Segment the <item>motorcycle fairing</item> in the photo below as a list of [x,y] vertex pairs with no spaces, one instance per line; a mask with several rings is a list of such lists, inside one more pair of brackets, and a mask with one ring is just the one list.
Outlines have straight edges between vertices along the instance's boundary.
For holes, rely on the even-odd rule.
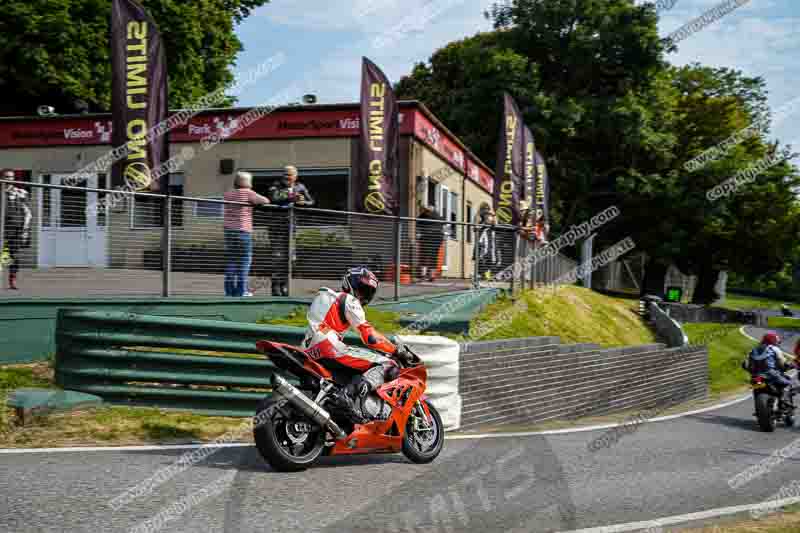
[[[383,385],[375,392],[392,407],[392,412],[388,420],[376,420],[363,425],[356,424],[353,432],[344,439],[338,441],[330,451],[330,455],[347,455],[382,452],[391,453],[402,451],[402,441],[408,418],[416,402],[423,396],[427,374],[424,366],[402,369],[396,379]],[[426,416],[431,417],[426,407]]]

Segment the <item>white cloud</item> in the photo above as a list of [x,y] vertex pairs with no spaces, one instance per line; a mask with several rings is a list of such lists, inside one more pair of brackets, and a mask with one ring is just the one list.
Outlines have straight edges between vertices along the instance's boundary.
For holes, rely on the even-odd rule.
[[[355,6],[365,14],[362,19],[352,18],[349,12],[344,12],[343,2],[332,2],[330,11],[339,11],[338,22],[334,18],[322,27],[329,29],[349,29],[354,31],[350,39],[342,45],[326,50],[320,64],[311,68],[311,76],[321,103],[356,101],[359,96],[362,55],[376,62],[394,83],[410,72],[416,62],[427,60],[435,51],[450,42],[491,28],[491,23],[483,17],[483,11],[491,5],[492,0],[414,0],[407,4],[405,0],[363,0]],[[319,23],[325,16],[321,11],[302,19],[299,13],[309,8],[292,7],[286,10],[282,6],[280,15],[269,15],[272,20],[280,19],[312,29],[309,25]],[[360,28],[361,20],[383,20]],[[267,7],[281,7],[280,0],[274,0]],[[398,10],[390,9],[394,4]],[[348,9],[354,9],[351,2]]]
[[269,4],[259,9],[256,14],[276,23],[289,26],[300,27],[305,31],[326,30],[346,30],[373,33],[381,33],[405,20],[412,24],[425,24],[426,14],[444,12],[456,4],[475,4],[475,0],[316,0],[308,0],[304,2],[295,2],[288,0],[272,0]]
[[[310,0],[303,2],[287,0],[274,0],[255,12],[257,16],[310,33],[325,30],[350,32],[341,45],[325,50],[321,64],[310,68],[311,86],[323,102],[356,101],[358,97],[361,59],[364,54],[375,61],[393,82],[410,72],[416,62],[425,61],[438,49],[453,41],[491,29],[491,23],[483,17],[483,12],[493,4],[493,0]],[[800,86],[800,74],[793,68],[794,60],[800,52],[800,37],[795,30],[800,24],[800,18],[790,16],[796,9],[795,0],[753,0],[679,43],[678,52],[669,56],[668,61],[679,65],[696,62],[711,66],[735,68],[753,76],[763,76],[767,81],[773,108],[795,97],[795,88]],[[722,2],[722,0],[678,0],[673,8],[662,13],[659,28],[663,37]],[[382,46],[375,47],[377,35],[392,30],[401,30]],[[785,138],[795,138],[800,130],[800,126],[786,125],[791,131],[780,135]],[[436,15],[427,21],[426,14]]]

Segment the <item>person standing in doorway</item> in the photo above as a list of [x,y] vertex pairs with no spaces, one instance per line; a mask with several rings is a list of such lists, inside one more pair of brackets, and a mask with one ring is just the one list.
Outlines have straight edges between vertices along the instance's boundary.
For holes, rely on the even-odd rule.
[[[272,253],[271,282],[273,296],[288,296],[288,278],[289,234],[288,217],[279,213],[274,213],[268,222],[269,230],[269,239]],[[283,178],[273,183],[268,193],[273,204],[279,206],[286,207],[299,206],[310,207],[314,205],[314,200],[306,186],[298,181],[298,171],[296,167],[290,165],[285,167]],[[293,256],[292,261],[296,260]]]
[[422,280],[430,281],[434,281],[439,269],[439,258],[444,238],[445,225],[444,220],[431,206],[422,206],[418,221],[417,219],[421,270],[420,275]]
[[252,261],[253,206],[269,204],[271,200],[252,191],[252,174],[239,171],[234,180],[234,188],[224,194],[224,201],[243,203],[250,205],[242,205],[224,204],[224,240],[227,263],[224,280],[225,296],[253,296],[248,290],[248,277]]
[[[30,227],[32,215],[28,200],[28,192],[11,184],[5,186],[6,205],[4,246],[0,253],[0,266],[8,269],[8,289],[18,291],[17,280],[20,264],[20,251],[29,247],[31,242]],[[7,169],[2,175],[4,180],[14,180],[15,176],[13,171]]]

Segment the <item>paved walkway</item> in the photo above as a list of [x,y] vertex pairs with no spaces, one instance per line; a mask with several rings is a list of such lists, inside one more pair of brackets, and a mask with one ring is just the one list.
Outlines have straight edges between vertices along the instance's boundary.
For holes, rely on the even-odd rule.
[[[4,278],[0,298],[79,298],[160,296],[162,292],[162,275],[160,271],[146,270],[72,268],[24,270],[20,272],[17,284],[20,290],[6,290],[7,279]],[[223,275],[176,272],[172,274],[172,296],[194,296],[223,297]],[[455,279],[400,285],[400,296],[410,296],[469,289],[472,283],[468,280]],[[321,285],[338,289],[342,280],[296,279],[293,284],[293,297],[307,297],[313,295]],[[271,285],[268,278],[255,276],[250,278],[251,290],[258,296],[270,296]],[[380,288],[378,299],[391,299],[394,295],[394,284],[383,282]]]

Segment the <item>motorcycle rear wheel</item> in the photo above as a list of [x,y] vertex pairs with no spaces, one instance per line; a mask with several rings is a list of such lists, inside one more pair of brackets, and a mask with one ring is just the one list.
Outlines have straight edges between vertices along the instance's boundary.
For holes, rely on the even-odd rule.
[[[260,401],[257,407],[255,421],[260,422],[252,428],[256,446],[260,454],[275,470],[285,472],[293,472],[305,470],[315,462],[322,452],[325,444],[325,431],[317,427],[305,417],[292,408],[285,399],[277,397],[266,397]],[[304,434],[291,434],[290,427],[295,424],[311,425],[312,430]]]
[[768,394],[760,393],[756,393],[754,397],[757,421],[761,430],[765,432],[773,432],[775,429],[775,420],[773,410],[776,399]]
[[434,406],[425,399],[425,402],[431,415],[432,421],[431,428],[425,431],[425,435],[415,433],[414,422],[416,412],[421,408],[415,407],[408,419],[402,442],[402,452],[410,461],[420,464],[430,463],[439,455],[443,447],[444,439],[444,428],[440,415]]

